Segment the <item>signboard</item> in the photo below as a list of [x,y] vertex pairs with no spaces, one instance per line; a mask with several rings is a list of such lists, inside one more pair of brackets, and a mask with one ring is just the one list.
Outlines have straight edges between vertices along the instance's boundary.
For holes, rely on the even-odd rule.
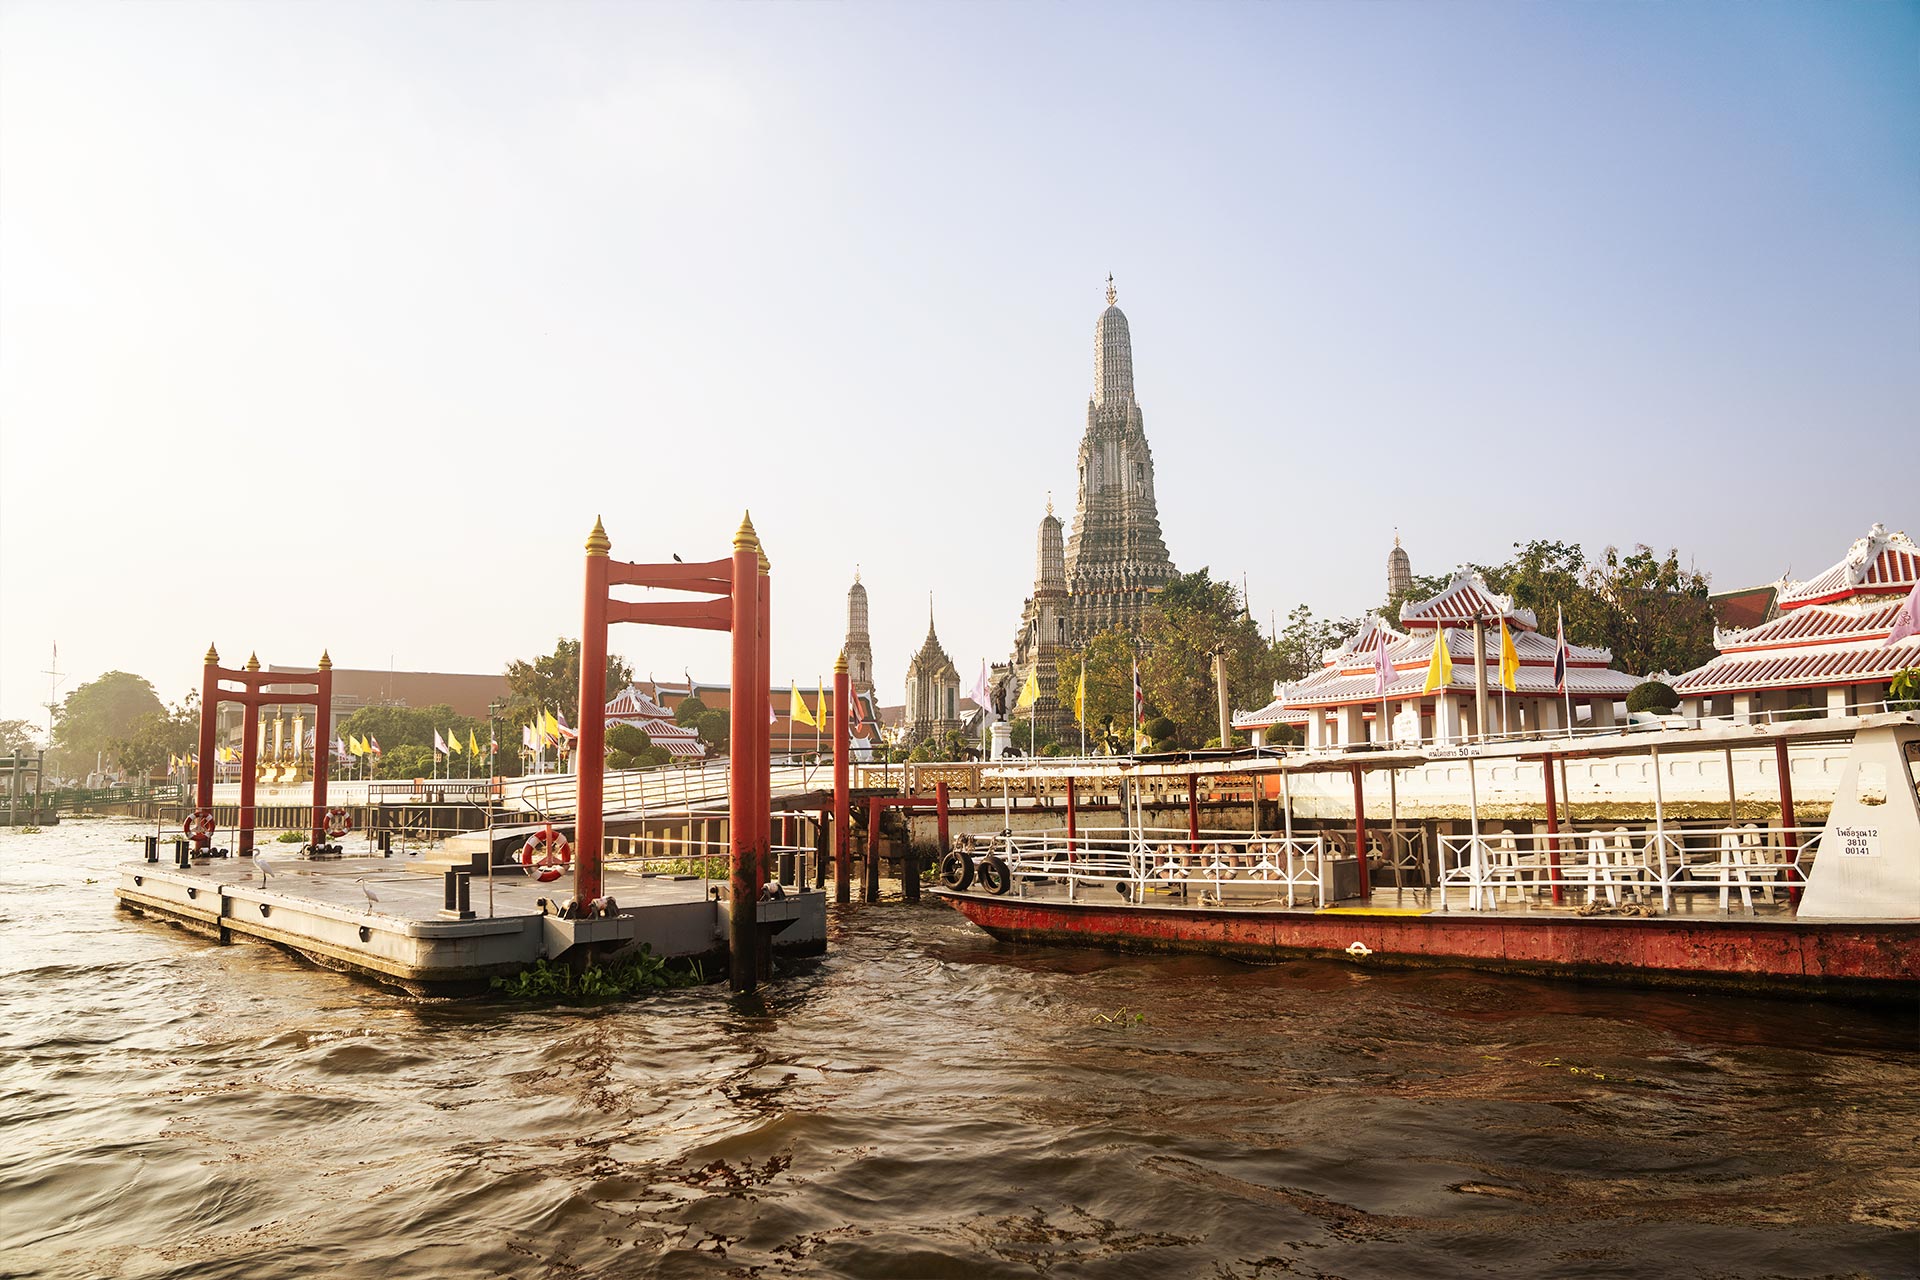
[[1839,846],[1838,851],[1844,857],[1881,857],[1881,833],[1878,827],[1862,827],[1842,824],[1833,830]]

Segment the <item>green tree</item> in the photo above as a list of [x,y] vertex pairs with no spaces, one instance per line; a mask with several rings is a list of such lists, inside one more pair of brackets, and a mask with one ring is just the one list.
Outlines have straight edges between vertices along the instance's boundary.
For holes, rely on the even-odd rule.
[[[508,663],[505,672],[510,695],[500,713],[510,725],[530,723],[541,710],[552,708],[571,723],[576,718],[580,691],[580,640],[561,638],[552,653],[539,656],[531,660],[515,660]],[[608,654],[601,699],[608,700],[633,681],[631,666],[618,655]]]
[[38,734],[30,722],[22,719],[0,719],[0,754],[11,755],[36,751],[39,746]]
[[[454,713],[447,703],[421,708],[397,707],[363,707],[342,721],[338,727],[340,735],[378,739],[383,752],[374,765],[374,776],[381,778],[429,777],[435,771],[434,732],[467,743],[470,734],[484,745],[487,739],[488,723]],[[476,761],[464,750],[439,762],[457,775],[488,776],[494,765],[485,755]]]
[[[1085,718],[1089,750],[1123,754],[1132,749],[1134,645],[1125,632],[1115,628],[1096,634],[1081,651],[1064,655],[1058,660],[1055,696],[1071,715],[1083,665],[1087,673]],[[1078,725],[1070,731],[1074,736],[1074,749],[1078,751]]]
[[1589,567],[1583,584],[1594,598],[1595,610],[1603,620],[1600,642],[1612,651],[1615,664],[1623,670],[1640,673],[1687,671],[1708,661],[1716,651],[1713,641],[1715,627],[1708,576],[1681,566],[1674,548],[1661,558],[1643,544],[1624,556],[1610,545],[1599,562]]
[[382,742],[383,751],[374,767],[374,777],[381,779],[397,779],[428,778],[435,770],[435,758],[431,747],[411,743],[390,747]]
[[146,713],[136,720],[125,736],[111,740],[108,749],[121,767],[136,775],[147,776],[160,769],[170,756],[192,754],[197,743],[199,720],[199,694],[195,692],[171,708]]
[[[1295,607],[1288,616],[1288,622],[1273,643],[1273,679],[1285,682],[1298,681],[1323,669],[1325,651],[1336,648],[1357,633],[1364,620],[1358,618],[1337,620],[1316,618],[1309,607],[1303,604]],[[1263,698],[1258,705],[1264,705],[1268,699]]]
[[126,738],[143,716],[165,714],[166,708],[146,679],[116,669],[76,688],[62,703],[55,721],[55,744],[61,769],[78,774],[91,769],[97,755],[111,757],[112,743]]
[[1414,575],[1408,588],[1398,592],[1389,592],[1381,609],[1381,614],[1388,624],[1397,627],[1400,608],[1405,602],[1423,600],[1431,597],[1445,589],[1452,579],[1450,574],[1435,575]]
[[1268,702],[1278,662],[1274,651],[1244,609],[1237,589],[1227,582],[1212,580],[1206,567],[1174,578],[1160,593],[1141,630],[1146,653],[1141,665],[1143,688],[1149,707],[1170,719],[1176,727],[1168,745],[1184,749],[1198,748],[1218,733],[1213,658],[1215,652],[1225,653],[1229,705],[1243,708]]

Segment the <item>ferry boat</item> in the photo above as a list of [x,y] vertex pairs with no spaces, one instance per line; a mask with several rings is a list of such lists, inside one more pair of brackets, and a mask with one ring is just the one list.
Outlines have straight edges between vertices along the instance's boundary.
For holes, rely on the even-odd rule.
[[[1006,792],[1062,780],[1121,794],[1128,820],[1122,828],[1080,829],[1070,806],[1066,828],[1014,834],[1011,806],[1003,833],[957,846],[942,859],[940,897],[993,937],[1023,943],[1215,954],[1259,962],[1323,956],[1369,966],[1449,966],[1696,988],[1920,1001],[1920,713],[1857,717],[1437,746],[1215,753],[1178,757],[1006,761],[983,772]],[[1779,761],[1778,822],[1676,820],[1661,802],[1662,761],[1722,756],[1772,746]],[[1554,759],[1627,760],[1652,759],[1652,820],[1563,830],[1553,793]],[[1399,773],[1440,759],[1465,762],[1465,821],[1405,828],[1395,812],[1368,820],[1366,775]],[[1479,798],[1488,773],[1533,761],[1545,786],[1545,829],[1514,830],[1483,815]],[[1789,746],[1844,743],[1825,824],[1805,827],[1794,818]],[[1199,797],[1249,785],[1279,802],[1276,829],[1235,830],[1202,830]],[[1295,817],[1295,786],[1332,773],[1353,775],[1352,825]],[[1148,827],[1145,795],[1184,786],[1189,804],[1185,830]]]

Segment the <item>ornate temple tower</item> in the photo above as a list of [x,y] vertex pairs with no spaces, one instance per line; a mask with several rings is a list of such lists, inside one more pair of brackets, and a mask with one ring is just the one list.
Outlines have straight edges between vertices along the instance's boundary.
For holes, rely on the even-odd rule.
[[937,638],[930,601],[928,634],[921,648],[908,663],[902,741],[911,746],[961,727],[959,704],[959,677],[957,669]]
[[1116,289],[1108,276],[1106,309],[1097,320],[1094,347],[1094,389],[1088,405],[1086,430],[1078,454],[1078,493],[1071,535],[1064,550],[1063,564],[1069,597],[1064,640],[1079,647],[1099,631],[1115,625],[1136,632],[1154,594],[1175,575],[1160,529],[1155,498],[1153,462],[1134,390],[1130,333],[1127,319],[1116,304]]
[[1034,709],[1037,718],[1056,730],[1063,728],[1062,711],[1055,695],[1058,654],[1068,646],[1070,599],[1066,570],[1062,523],[1054,514],[1050,495],[1046,513],[1038,529],[1034,593],[1026,602],[1012,666],[1015,695],[1025,685],[1029,672],[1037,668],[1041,696]]
[[1410,591],[1413,586],[1409,555],[1401,545],[1400,539],[1396,531],[1394,542],[1394,546],[1389,555],[1387,565],[1387,589],[1389,598]]
[[855,579],[848,593],[848,624],[843,650],[846,660],[853,690],[857,693],[871,695],[875,692],[872,655],[869,628],[869,605],[867,591],[861,583],[857,568]]

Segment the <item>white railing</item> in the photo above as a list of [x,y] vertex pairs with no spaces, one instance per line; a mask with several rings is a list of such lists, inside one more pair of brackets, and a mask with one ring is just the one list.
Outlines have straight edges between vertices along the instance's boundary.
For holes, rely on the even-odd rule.
[[1013,878],[1054,880],[1065,885],[1070,901],[1085,887],[1126,888],[1130,901],[1142,902],[1150,891],[1199,889],[1203,900],[1285,900],[1289,907],[1304,898],[1325,906],[1330,879],[1327,873],[1328,844],[1318,837],[1255,836],[1243,831],[1202,830],[1196,840],[1185,828],[1141,828],[1126,832],[1076,833],[1070,840],[1063,830],[974,838],[970,852],[1000,856]]
[[1469,911],[1485,909],[1508,900],[1575,890],[1591,905],[1604,897],[1610,905],[1658,893],[1663,910],[1671,910],[1675,894],[1717,890],[1720,909],[1730,910],[1731,895],[1739,893],[1744,911],[1752,915],[1756,891],[1773,904],[1780,890],[1802,886],[1822,834],[1818,828],[1768,828],[1751,825],[1706,829],[1612,827],[1608,829],[1558,833],[1496,832],[1439,838],[1441,909],[1447,909],[1449,888],[1466,887]]

